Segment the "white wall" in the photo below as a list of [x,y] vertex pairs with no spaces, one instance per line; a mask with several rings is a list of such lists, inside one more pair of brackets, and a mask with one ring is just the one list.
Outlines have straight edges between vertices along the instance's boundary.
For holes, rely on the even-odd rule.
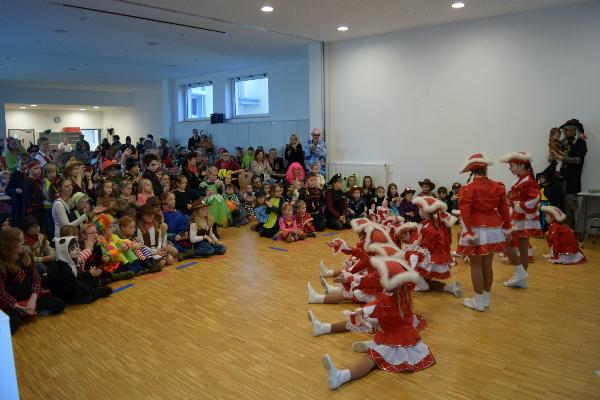
[[[331,79],[329,83],[332,107],[328,112],[331,162],[356,162],[393,163],[392,180],[401,185],[416,185],[419,178],[428,177],[440,184],[449,185],[458,180],[465,180],[456,173],[468,153],[484,149],[495,159],[510,151],[529,150],[535,155],[534,168],[538,171],[545,167],[548,129],[574,117],[581,120],[590,134],[582,186],[600,188],[600,88],[600,3],[553,9],[377,36],[331,44]],[[497,164],[490,169],[491,176],[509,183],[511,179],[505,165]]]
[[[289,141],[289,135],[296,129],[303,129],[299,134],[307,137],[308,133],[309,104],[308,95],[308,59],[279,63],[256,68],[223,72],[177,80],[171,82],[172,125],[171,142],[186,145],[193,128],[205,129],[210,132],[217,147],[228,147],[232,150],[231,146],[263,145],[267,148],[273,146],[279,148]],[[209,121],[183,121],[180,106],[181,85],[212,81],[214,97],[213,105],[214,113],[223,113],[227,115],[231,115],[229,98],[231,78],[241,76],[253,75],[267,72],[269,80],[269,92],[270,112],[268,117],[228,119],[225,124],[210,125]]]
[[[39,133],[50,128],[53,132],[59,132],[65,127],[79,127],[83,129],[102,129],[103,125],[103,111],[76,111],[54,110],[35,110],[37,109],[15,110],[6,110],[6,125],[7,129],[35,129],[36,133],[36,138],[39,137]],[[61,116],[61,122],[57,124],[52,120],[56,116]]]
[[[158,82],[138,89],[131,93],[111,92],[81,91],[23,87],[0,88],[0,103],[75,105],[87,106],[92,105],[99,105],[102,109],[98,110],[75,111],[30,109],[22,110],[5,110],[4,118],[0,107],[0,124],[1,132],[6,133],[8,129],[36,129],[36,134],[44,130],[60,131],[64,127],[71,127],[75,126],[86,129],[102,129],[104,138],[108,128],[112,127],[122,140],[129,135],[135,142],[140,137],[150,133],[157,139],[161,136],[168,137],[168,126],[170,115],[170,109],[164,105],[169,101],[166,82]],[[59,124],[53,123],[53,117],[59,115],[62,120]],[[103,110],[102,106],[115,106],[121,108]]]

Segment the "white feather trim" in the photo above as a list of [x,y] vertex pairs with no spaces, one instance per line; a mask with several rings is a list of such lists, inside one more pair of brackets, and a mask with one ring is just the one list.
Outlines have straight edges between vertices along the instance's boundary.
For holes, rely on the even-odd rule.
[[521,152],[513,152],[511,153],[506,154],[500,158],[500,162],[505,163],[509,163],[511,159],[512,160],[516,160],[525,161],[531,162],[532,158],[532,157],[531,153],[527,152],[519,153]]
[[[447,211],[447,205],[443,202],[431,197],[423,196],[419,196],[412,199],[412,203],[418,206],[428,213],[432,214],[438,211]],[[428,198],[435,200],[431,206],[426,200]]]
[[487,158],[487,154],[485,152],[481,152],[482,157],[480,158],[467,159],[460,169],[458,173],[464,173],[466,168],[470,165],[476,163],[484,164],[490,166],[488,165],[493,165],[493,161]]
[[387,240],[387,244],[392,244],[394,243],[390,237],[388,232],[384,227],[380,225],[375,223],[370,223],[365,229],[366,236],[364,246],[365,251],[371,252],[370,247],[375,244],[379,243],[381,242],[377,242],[373,243],[371,240],[371,236],[374,231],[377,230],[381,232]]
[[[371,263],[378,271],[380,275],[380,282],[385,289],[392,290],[406,283],[416,283],[419,279],[419,273],[413,270],[404,258],[392,257],[371,257]],[[390,277],[388,268],[386,264],[388,262],[392,262],[401,265],[406,271]]]

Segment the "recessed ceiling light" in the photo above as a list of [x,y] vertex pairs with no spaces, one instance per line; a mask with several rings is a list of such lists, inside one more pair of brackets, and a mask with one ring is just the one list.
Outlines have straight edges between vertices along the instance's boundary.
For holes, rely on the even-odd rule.
[[347,31],[350,29],[346,26],[340,26],[336,29],[339,31]]
[[37,107],[39,105],[36,104],[32,104],[29,106],[33,107]]
[[93,106],[94,109],[98,109],[100,107],[98,106]]
[[145,43],[148,45],[150,45],[155,46],[159,44],[158,42],[153,41],[149,41]]
[[462,2],[459,1],[455,2],[454,2],[451,7],[455,9],[459,9],[464,7],[466,5]]
[[274,8],[271,6],[266,5],[261,8],[261,10],[262,12],[269,13],[274,11]]
[[81,108],[78,110],[82,111],[86,111],[86,109],[85,108]]
[[53,32],[56,33],[65,34],[63,33],[68,33],[68,31],[64,29],[54,29]]
[[22,106],[20,106],[19,109],[26,109],[26,107]]

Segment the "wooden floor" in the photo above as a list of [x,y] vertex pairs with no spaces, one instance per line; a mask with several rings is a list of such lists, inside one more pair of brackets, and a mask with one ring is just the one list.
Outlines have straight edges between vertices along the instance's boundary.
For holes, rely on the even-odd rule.
[[[507,289],[500,284],[512,274],[512,268],[496,261],[491,311],[479,313],[464,308],[459,300],[445,293],[415,293],[415,309],[426,317],[428,328],[421,333],[438,362],[432,367],[416,374],[397,374],[380,371],[330,392],[320,356],[327,351],[341,368],[365,356],[350,351],[352,341],[368,339],[368,335],[348,333],[312,338],[306,315],[309,308],[323,321],[340,321],[342,310],[355,305],[306,305],[306,283],[309,279],[317,289],[320,258],[333,267],[344,261],[323,244],[333,236],[325,236],[291,245],[260,238],[246,228],[229,228],[221,231],[229,250],[224,258],[206,259],[186,268],[168,267],[163,274],[115,283],[116,288],[132,282],[133,286],[91,305],[68,308],[62,315],[44,318],[22,327],[13,340],[21,399],[318,399],[322,398],[357,399],[401,398],[406,399],[600,399],[600,378],[594,372],[600,368],[600,245],[589,245],[586,254],[592,261],[582,266],[558,266],[547,263],[540,257],[548,250],[542,241],[534,241],[537,258],[530,270],[530,289]],[[468,267],[462,262],[453,271],[468,295],[472,295]],[[340,235],[353,244],[356,238],[350,230]]]

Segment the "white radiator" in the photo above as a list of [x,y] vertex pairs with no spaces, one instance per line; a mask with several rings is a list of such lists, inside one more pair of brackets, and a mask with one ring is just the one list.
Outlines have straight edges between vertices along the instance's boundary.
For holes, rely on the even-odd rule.
[[389,165],[385,164],[372,164],[350,163],[327,163],[327,179],[339,172],[344,178],[352,174],[356,174],[357,178],[357,185],[361,186],[363,177],[368,176],[372,177],[374,186],[383,186],[387,191],[387,187],[389,180]]

